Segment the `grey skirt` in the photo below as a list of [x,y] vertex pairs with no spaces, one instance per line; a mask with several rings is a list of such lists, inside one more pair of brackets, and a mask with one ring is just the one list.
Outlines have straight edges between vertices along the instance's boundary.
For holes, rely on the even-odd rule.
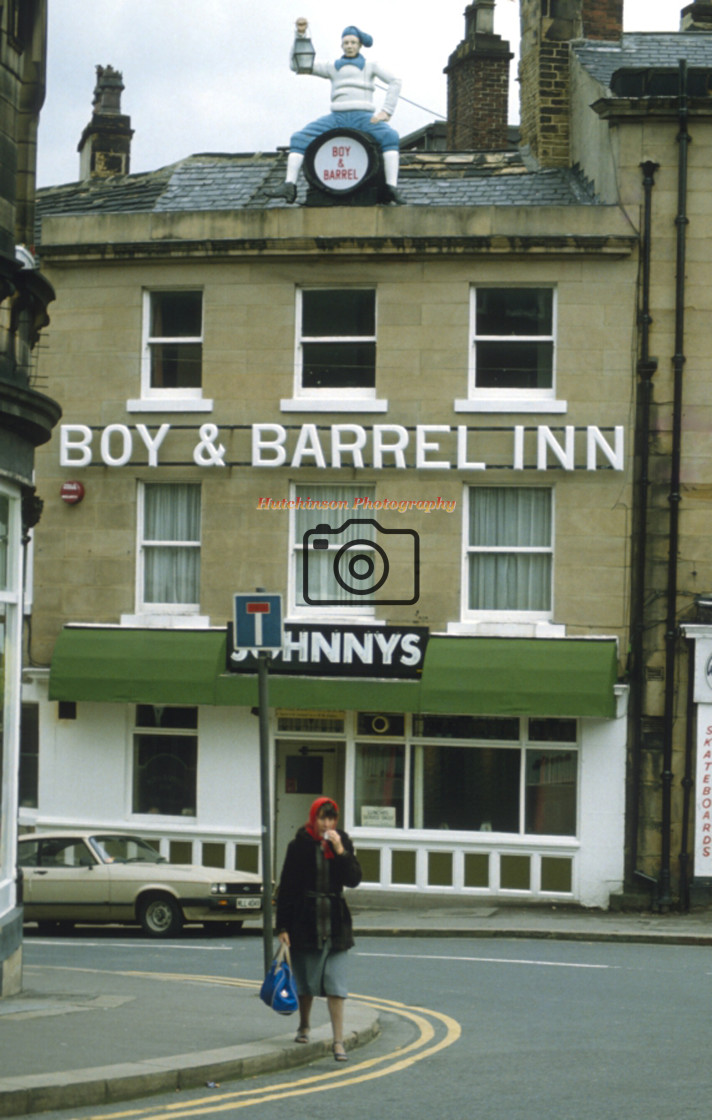
[[327,940],[321,950],[297,950],[292,947],[291,954],[292,966],[298,994],[309,996],[331,996],[346,998],[348,994],[346,982],[346,965],[347,951],[335,951],[331,949],[331,941]]

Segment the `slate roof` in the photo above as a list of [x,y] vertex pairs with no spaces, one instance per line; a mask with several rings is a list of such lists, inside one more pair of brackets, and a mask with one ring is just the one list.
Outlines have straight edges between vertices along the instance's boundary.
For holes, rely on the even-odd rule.
[[[282,200],[270,198],[265,192],[284,181],[286,152],[271,153],[195,155],[153,172],[85,181],[39,190],[37,197],[37,222],[47,215],[63,216],[96,213],[155,213],[275,208],[289,205]],[[407,204],[429,206],[555,206],[594,204],[596,200],[585,180],[573,169],[542,170],[528,165],[520,151],[492,152],[402,152],[399,188]],[[298,203],[305,201],[306,185],[300,177]],[[36,240],[41,243],[41,225]]]
[[[37,244],[41,244],[42,216],[99,213],[155,213],[268,209],[288,206],[284,200],[269,198],[269,190],[284,181],[286,150],[269,153],[197,154],[153,172],[91,180],[43,189],[37,195]],[[521,207],[595,205],[598,200],[578,169],[540,169],[521,149],[490,152],[402,151],[399,189],[406,203],[417,206],[517,206]],[[606,88],[616,71],[625,68],[676,69],[680,58],[685,57],[690,68],[712,67],[712,33],[625,33],[620,43],[586,40],[575,41],[571,47],[583,67]],[[298,202],[305,202],[306,184],[300,176]]]
[[686,59],[690,68],[712,68],[712,34],[701,32],[667,33],[624,33],[620,43],[586,40],[575,42],[572,46],[575,54],[585,69],[604,86],[610,86],[611,78],[616,71],[623,68],[644,68],[677,69],[680,58]]

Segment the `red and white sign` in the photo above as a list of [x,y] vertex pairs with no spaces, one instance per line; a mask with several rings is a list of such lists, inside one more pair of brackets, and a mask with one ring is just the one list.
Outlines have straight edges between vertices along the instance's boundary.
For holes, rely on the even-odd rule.
[[697,763],[695,789],[695,833],[694,874],[695,878],[712,877],[712,708],[705,704],[700,704],[698,710]]
[[345,191],[352,190],[364,180],[368,172],[370,162],[369,153],[364,145],[351,136],[335,137],[326,139],[315,153],[313,163],[314,171],[323,186],[334,191]]
[[85,490],[83,484],[78,481],[65,481],[62,485],[60,491],[60,496],[65,503],[72,505],[80,503],[85,495]]

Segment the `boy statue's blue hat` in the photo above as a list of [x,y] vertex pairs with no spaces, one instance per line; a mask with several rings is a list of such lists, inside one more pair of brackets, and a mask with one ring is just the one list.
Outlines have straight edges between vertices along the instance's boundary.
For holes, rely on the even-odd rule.
[[348,35],[356,36],[364,47],[371,47],[373,44],[373,37],[359,29],[351,24],[343,30],[341,37],[342,39]]

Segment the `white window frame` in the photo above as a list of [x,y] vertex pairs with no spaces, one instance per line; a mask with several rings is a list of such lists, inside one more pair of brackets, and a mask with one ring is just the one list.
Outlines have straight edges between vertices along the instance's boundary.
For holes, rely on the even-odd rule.
[[15,862],[17,842],[17,806],[15,793],[20,753],[22,642],[23,623],[22,616],[22,504],[19,489],[0,482],[0,496],[7,500],[8,525],[3,547],[5,554],[5,576],[0,587],[0,663],[3,669],[4,693],[3,704],[0,708],[0,733],[5,737],[0,768],[0,918],[15,906]]
[[[468,367],[468,398],[455,400],[454,406],[455,412],[532,412],[563,413],[567,411],[567,402],[556,399],[558,303],[558,291],[555,284],[491,284],[473,284],[470,289],[470,309]],[[477,343],[505,340],[525,342],[552,342],[552,386],[543,389],[499,388],[480,388],[477,384]],[[552,331],[551,335],[477,336],[477,291],[484,288],[490,289],[497,288],[509,291],[526,289],[535,290],[545,289],[552,292]]]
[[[302,383],[303,367],[303,343],[322,341],[328,338],[334,342],[373,342],[376,347],[376,372],[377,377],[378,329],[378,292],[375,284],[329,285],[297,286],[295,304],[295,327],[294,388],[293,397],[282,399],[280,405],[282,411],[319,412],[386,412],[389,401],[377,398],[376,387],[316,388],[305,388]],[[372,291],[374,298],[374,313],[375,333],[368,336],[302,336],[303,292],[318,291]]]
[[[127,401],[127,412],[171,411],[186,412],[197,412],[213,411],[213,401],[204,397],[201,372],[201,386],[181,388],[158,388],[151,385],[151,348],[155,343],[199,344],[204,352],[204,291],[201,287],[189,286],[175,288],[168,286],[147,288],[142,292],[142,334],[140,367],[141,397]],[[201,299],[201,331],[199,336],[151,336],[152,302],[154,296],[174,292],[199,292]]]
[[[145,558],[147,548],[157,547],[196,548],[201,552],[202,546],[202,488],[201,492],[201,517],[200,536],[197,541],[153,541],[149,542],[144,539],[145,509],[145,500],[146,488],[150,485],[177,485],[170,483],[150,483],[140,482],[138,487],[137,506],[137,553],[136,576],[136,612],[138,616],[197,616],[200,609],[200,603],[161,603],[147,602],[144,597],[145,583]],[[200,487],[199,483],[188,482],[184,485],[194,485]]]
[[[553,619],[554,604],[555,524],[555,490],[553,486],[519,487],[506,487],[507,489],[524,490],[529,489],[548,490],[551,494],[550,546],[490,546],[471,546],[469,539],[470,501],[477,490],[494,488],[465,485],[464,489],[462,529],[461,610],[461,622],[467,624],[481,622],[498,624],[521,623],[547,623]],[[470,609],[469,604],[469,556],[475,552],[483,554],[493,554],[498,553],[531,555],[542,554],[551,556],[550,585],[550,609],[545,611],[508,609],[504,610]]]
[[4,577],[0,583],[0,602],[8,604],[19,604],[20,573],[18,562],[20,554],[21,518],[21,501],[18,491],[4,485],[0,482],[0,499],[7,503],[7,536],[0,538],[0,548],[2,552],[2,563],[0,567],[0,572],[4,572]]
[[[298,593],[301,588],[301,566],[296,559],[303,554],[302,542],[296,538],[297,512],[293,505],[290,509],[289,528],[289,557],[288,590],[289,616],[305,621],[325,619],[353,622],[374,621],[375,605],[364,602],[358,606],[318,605],[311,606],[298,604]],[[335,487],[353,492],[354,497],[367,496],[368,491],[377,489],[375,483],[346,485],[337,481],[316,483],[312,485],[301,481],[290,482],[290,499],[293,503],[297,496],[297,488],[307,486],[311,495],[316,501],[322,494],[325,500]],[[336,528],[350,517],[359,515],[352,509],[346,510],[324,511],[318,515],[323,521]],[[336,553],[342,542],[335,542],[328,551]]]
[[[197,715],[195,727],[164,728],[144,726],[138,722],[138,708],[152,705],[133,704],[132,728],[128,743],[129,777],[126,788],[127,796],[127,816],[138,818],[153,822],[157,820],[177,820],[194,822],[198,817],[198,801],[200,793],[200,708],[195,705],[166,705],[172,708],[184,708],[188,711],[195,711]],[[162,738],[166,739],[177,738],[194,740],[196,756],[194,802],[192,814],[185,813],[181,815],[142,812],[134,808],[137,756],[137,736],[146,736],[157,740]]]

